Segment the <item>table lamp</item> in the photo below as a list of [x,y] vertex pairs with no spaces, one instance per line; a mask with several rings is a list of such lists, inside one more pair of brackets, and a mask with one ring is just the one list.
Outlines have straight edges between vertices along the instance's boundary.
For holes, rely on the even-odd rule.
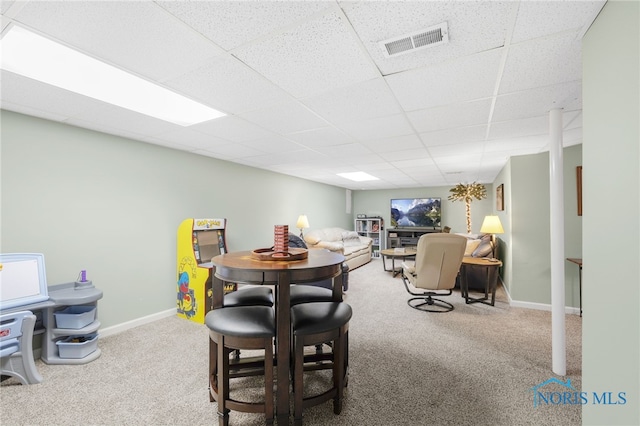
[[481,233],[491,234],[492,259],[495,259],[497,245],[496,242],[495,234],[500,234],[505,233],[499,218],[497,215],[486,215],[480,230]]
[[309,223],[306,215],[300,215],[297,220],[297,222],[296,227],[300,229],[300,238],[303,238],[303,229],[309,228]]

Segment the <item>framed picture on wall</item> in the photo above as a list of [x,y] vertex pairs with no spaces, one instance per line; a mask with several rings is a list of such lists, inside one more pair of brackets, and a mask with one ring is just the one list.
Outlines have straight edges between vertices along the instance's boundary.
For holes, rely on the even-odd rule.
[[500,184],[496,189],[496,207],[498,211],[503,211],[504,209],[504,184]]
[[576,171],[577,193],[577,214],[578,216],[582,216],[582,166],[577,166]]

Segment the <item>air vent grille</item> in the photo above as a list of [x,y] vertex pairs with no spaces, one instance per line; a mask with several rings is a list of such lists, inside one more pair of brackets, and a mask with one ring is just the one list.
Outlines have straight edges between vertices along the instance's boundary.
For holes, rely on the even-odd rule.
[[409,34],[379,42],[380,45],[386,57],[392,57],[443,44],[448,42],[448,27],[446,21],[442,24]]

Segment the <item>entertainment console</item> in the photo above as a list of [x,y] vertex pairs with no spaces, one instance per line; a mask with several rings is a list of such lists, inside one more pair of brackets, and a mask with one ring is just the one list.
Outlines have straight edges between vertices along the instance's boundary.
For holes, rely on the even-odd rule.
[[387,248],[406,247],[416,247],[418,243],[418,240],[422,235],[430,233],[438,233],[442,232],[440,228],[407,229],[396,228],[387,230]]

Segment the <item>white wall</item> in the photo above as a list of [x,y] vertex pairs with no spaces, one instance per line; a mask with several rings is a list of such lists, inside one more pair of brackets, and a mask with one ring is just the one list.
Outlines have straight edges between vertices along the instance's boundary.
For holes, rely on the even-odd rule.
[[640,7],[638,1],[626,2],[609,0],[583,40],[583,197],[583,291],[583,392],[612,392],[618,402],[618,392],[626,392],[626,404],[583,404],[583,425],[640,425],[640,221],[640,133],[639,128],[640,106]]
[[331,226],[353,227],[352,216],[346,214],[344,189],[109,135],[2,110],[1,149],[1,252],[44,252],[49,285],[75,281],[80,270],[87,269],[88,278],[105,293],[97,310],[103,327],[113,326],[174,308],[176,304],[176,234],[178,226],[184,219],[194,217],[228,218],[227,243],[231,251],[270,247],[273,243],[273,225],[286,223],[294,234],[298,214],[306,213],[312,228]]

